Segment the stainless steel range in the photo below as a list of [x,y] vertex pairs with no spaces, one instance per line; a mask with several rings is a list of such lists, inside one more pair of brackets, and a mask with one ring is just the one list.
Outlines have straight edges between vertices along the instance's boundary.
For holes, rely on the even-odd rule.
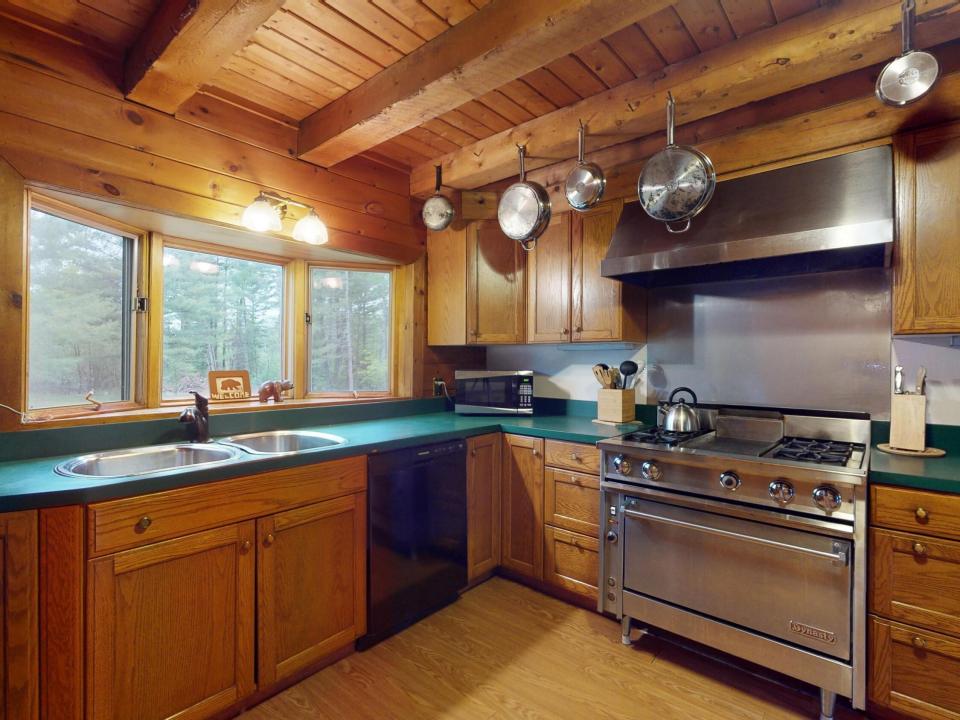
[[605,539],[601,544],[600,610],[614,614],[623,622],[623,640],[629,645],[632,621],[667,630],[815,685],[821,689],[821,718],[832,718],[836,694],[850,697],[855,708],[865,707],[866,485],[870,443],[869,415],[755,408],[699,408],[700,431],[673,434],[655,426],[599,443],[603,457],[602,498]]

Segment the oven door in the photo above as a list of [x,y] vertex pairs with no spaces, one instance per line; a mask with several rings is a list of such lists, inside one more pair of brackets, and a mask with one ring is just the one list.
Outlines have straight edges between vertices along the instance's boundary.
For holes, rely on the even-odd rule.
[[629,496],[624,509],[623,588],[844,660],[851,658],[851,634],[852,542],[842,539]]

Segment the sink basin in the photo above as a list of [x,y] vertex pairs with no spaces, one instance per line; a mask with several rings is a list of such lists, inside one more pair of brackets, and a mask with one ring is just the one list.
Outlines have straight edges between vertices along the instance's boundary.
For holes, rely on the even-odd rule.
[[219,439],[219,443],[238,448],[249,453],[259,455],[284,455],[319,450],[336,446],[343,444],[346,440],[340,436],[310,431],[285,430],[245,434]]
[[238,457],[240,453],[233,448],[207,444],[183,443],[182,444],[154,446],[101,452],[82,456],[63,462],[56,467],[56,473],[70,477],[100,477],[104,478],[136,476],[228,462]]

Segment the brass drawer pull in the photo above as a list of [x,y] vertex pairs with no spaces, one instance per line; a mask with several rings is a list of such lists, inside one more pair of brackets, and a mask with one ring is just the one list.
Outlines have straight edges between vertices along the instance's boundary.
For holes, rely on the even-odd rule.
[[912,643],[914,647],[921,650],[925,649],[927,644],[925,639],[919,636],[914,636],[912,639]]
[[136,529],[141,532],[145,531],[152,525],[152,520],[150,516],[146,515],[140,518],[136,525]]
[[928,518],[928,514],[926,510],[922,507],[918,507],[915,512],[915,516],[918,521],[923,522]]
[[913,552],[918,556],[925,556],[927,551],[925,545],[919,542],[913,544]]
[[577,453],[575,452],[571,452],[570,455],[570,459],[573,461],[577,462],[581,462],[582,460],[581,456]]
[[249,551],[250,550],[252,545],[250,540],[245,540],[241,545],[241,552],[245,553]]
[[275,537],[273,533],[268,533],[264,539],[264,546],[270,546],[275,542]]

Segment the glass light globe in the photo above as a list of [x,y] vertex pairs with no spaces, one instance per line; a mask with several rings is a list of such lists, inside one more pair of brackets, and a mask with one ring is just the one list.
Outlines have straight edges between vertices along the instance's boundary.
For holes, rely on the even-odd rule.
[[321,245],[328,242],[328,229],[313,209],[310,212],[296,223],[293,232],[293,239],[315,245]]
[[275,207],[264,196],[259,196],[244,210],[241,221],[243,225],[254,232],[264,232],[268,231],[277,232],[282,229],[281,219]]

